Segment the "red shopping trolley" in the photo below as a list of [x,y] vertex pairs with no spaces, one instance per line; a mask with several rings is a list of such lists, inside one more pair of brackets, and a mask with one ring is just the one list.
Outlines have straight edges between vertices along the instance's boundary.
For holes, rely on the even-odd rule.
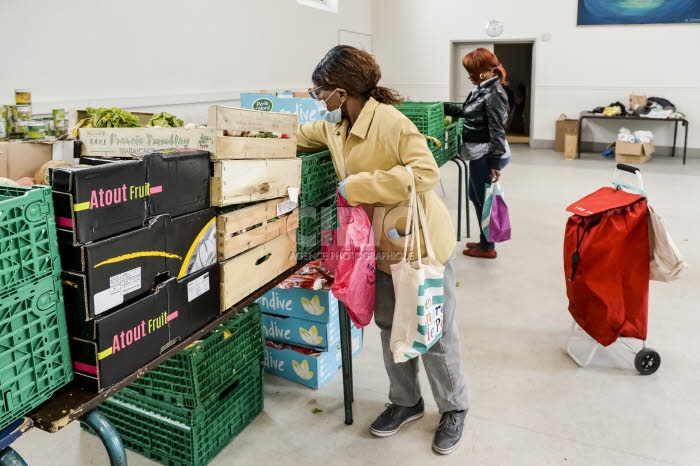
[[[564,244],[564,264],[569,310],[574,320],[567,345],[567,352],[579,366],[584,367],[590,363],[597,349],[619,342],[635,353],[635,368],[643,375],[653,374],[660,366],[660,356],[655,350],[646,347],[650,264],[650,256],[647,200],[640,169],[619,163],[614,171],[612,187],[603,187],[569,206],[566,210],[573,214],[567,221]],[[618,169],[637,175],[639,187],[620,182],[618,178]],[[580,341],[581,335],[591,343],[583,354],[575,350],[574,341]],[[622,338],[638,339],[642,341],[642,349],[638,352]]]

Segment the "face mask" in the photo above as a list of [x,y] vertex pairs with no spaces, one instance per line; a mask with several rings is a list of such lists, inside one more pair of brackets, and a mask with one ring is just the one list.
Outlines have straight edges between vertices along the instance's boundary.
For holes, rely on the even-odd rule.
[[336,110],[330,111],[327,108],[326,102],[336,91],[334,90],[331,94],[326,100],[320,101],[316,101],[317,110],[321,119],[327,122],[336,124],[342,122],[342,110],[341,112],[342,103]]

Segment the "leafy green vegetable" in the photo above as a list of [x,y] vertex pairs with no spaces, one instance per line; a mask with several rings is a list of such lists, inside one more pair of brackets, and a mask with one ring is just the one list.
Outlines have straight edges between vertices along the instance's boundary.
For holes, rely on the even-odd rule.
[[86,110],[89,117],[80,121],[72,131],[72,134],[77,137],[79,128],[112,128],[141,127],[138,117],[128,111],[114,107],[110,108],[96,108],[88,107]]
[[166,112],[158,112],[160,113],[155,113],[149,121],[149,126],[172,127],[184,127],[184,122],[180,119],[175,116],[170,114]]

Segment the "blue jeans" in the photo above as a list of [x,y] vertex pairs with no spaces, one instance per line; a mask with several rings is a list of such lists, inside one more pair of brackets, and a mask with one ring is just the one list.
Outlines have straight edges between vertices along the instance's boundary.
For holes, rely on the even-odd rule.
[[[469,196],[474,206],[479,221],[480,237],[480,245],[485,250],[495,250],[495,243],[489,242],[481,230],[480,224],[483,212],[485,189],[485,184],[491,184],[491,170],[489,167],[488,154],[476,160],[469,161],[470,184],[469,187]],[[501,171],[510,161],[510,157],[506,159],[502,159],[499,168]]]

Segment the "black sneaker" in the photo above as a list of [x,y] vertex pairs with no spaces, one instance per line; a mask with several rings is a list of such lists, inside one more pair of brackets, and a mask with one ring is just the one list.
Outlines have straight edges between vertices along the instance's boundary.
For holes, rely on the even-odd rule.
[[434,451],[440,454],[445,455],[452,453],[460,445],[462,438],[464,424],[467,416],[467,410],[461,411],[450,411],[443,414],[435,435],[432,447]]
[[424,414],[424,403],[422,397],[414,407],[403,407],[392,404],[386,404],[386,409],[375,421],[370,427],[369,432],[378,437],[387,437],[396,434],[402,426],[411,421],[422,418]]

